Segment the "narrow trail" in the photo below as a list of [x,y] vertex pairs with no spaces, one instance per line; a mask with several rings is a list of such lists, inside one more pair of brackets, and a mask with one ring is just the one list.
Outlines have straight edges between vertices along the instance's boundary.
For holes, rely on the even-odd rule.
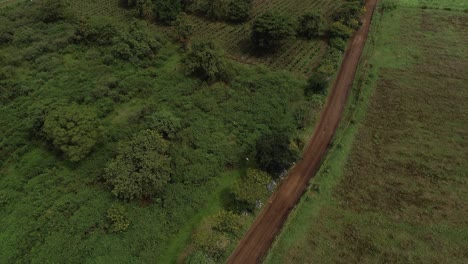
[[263,258],[268,251],[291,211],[304,193],[309,181],[319,169],[322,159],[325,155],[338,126],[345,106],[346,101],[356,73],[359,61],[367,39],[373,14],[378,0],[367,0],[366,5],[367,13],[361,18],[362,26],[353,36],[347,49],[340,69],[332,89],[310,142],[304,153],[301,161],[295,166],[286,179],[272,196],[260,213],[244,237],[240,242],[228,260],[229,264],[248,264],[261,262]]

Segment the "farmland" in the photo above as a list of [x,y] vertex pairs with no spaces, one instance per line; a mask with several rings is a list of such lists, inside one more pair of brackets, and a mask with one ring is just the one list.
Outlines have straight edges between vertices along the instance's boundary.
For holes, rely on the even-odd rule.
[[[244,63],[253,64],[263,63],[274,69],[290,71],[301,76],[309,76],[319,63],[327,48],[327,44],[325,40],[306,40],[299,38],[293,38],[287,41],[280,51],[274,54],[262,57],[253,56],[249,47],[250,23],[247,23],[239,25],[208,21],[202,18],[192,16],[195,27],[194,39],[200,39],[209,38],[218,42],[228,53],[230,58]],[[252,17],[255,17],[267,11],[276,11],[282,14],[294,17],[298,17],[306,12],[319,10],[327,17],[339,8],[344,1],[316,0],[318,1],[284,0],[273,0],[269,1],[261,0],[253,0],[253,6]]]
[[[468,56],[466,48],[468,24],[468,13],[453,10],[464,10],[466,1],[408,1],[402,0],[395,10],[376,14],[373,23],[373,28],[348,107],[347,115],[340,129],[329,154],[316,178],[311,181],[309,189],[293,213],[265,263],[467,263],[466,247],[468,239],[467,221],[468,217],[466,172],[468,171],[467,132],[468,95],[466,88],[468,81]],[[423,4],[433,4],[431,9]]]

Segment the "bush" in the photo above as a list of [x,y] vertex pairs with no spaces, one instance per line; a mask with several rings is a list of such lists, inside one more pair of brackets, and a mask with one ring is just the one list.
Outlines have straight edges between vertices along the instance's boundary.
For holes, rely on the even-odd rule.
[[108,230],[115,233],[124,231],[129,227],[130,223],[126,215],[125,207],[121,206],[117,206],[113,205],[112,207],[107,210],[106,216],[108,223]]
[[263,49],[270,50],[275,48],[280,45],[282,40],[294,35],[294,29],[293,22],[287,17],[285,17],[276,13],[265,13],[255,19],[252,28],[252,33],[251,37],[254,45],[257,49]]
[[227,21],[237,22],[241,22],[245,21],[249,18],[250,14],[251,6],[251,0],[231,0],[228,6],[228,11],[226,17]]
[[43,131],[48,139],[52,141],[53,145],[64,153],[67,159],[74,161],[79,161],[86,157],[96,143],[99,135],[98,130],[99,123],[95,111],[88,107],[75,105],[60,107],[48,113],[45,119],[43,127]]
[[267,185],[271,182],[271,177],[266,173],[259,170],[253,169],[249,169],[244,177],[236,183],[233,189],[233,194],[235,199],[239,202],[241,206],[248,210],[253,210],[257,202],[265,199],[268,195]]
[[328,86],[328,78],[323,74],[318,73],[314,73],[308,80],[307,87],[306,85],[305,91],[305,95],[307,96],[311,96],[314,94],[326,94],[326,93]]
[[348,39],[353,33],[353,29],[350,28],[342,23],[337,21],[332,24],[329,29],[329,33],[332,38],[337,38]]
[[185,43],[189,40],[193,33],[193,26],[188,19],[185,13],[181,13],[174,22],[173,24],[177,41],[181,43]]
[[167,110],[163,109],[163,110],[158,111],[149,116],[145,117],[145,122],[148,128],[158,131],[165,139],[174,139],[177,133],[181,128],[181,122],[180,118],[176,117],[173,113]]
[[295,153],[290,147],[290,140],[289,136],[285,133],[281,133],[275,132],[276,133],[265,134],[261,136],[258,140],[256,144],[256,160],[259,167],[260,168],[265,171],[272,175],[279,175],[283,171],[289,167],[296,159],[298,153]]
[[65,11],[66,11],[66,7],[64,1],[60,0],[43,0],[39,2],[39,17],[43,22],[50,23],[56,22],[62,20],[66,18]]
[[117,42],[117,38],[120,36],[120,32],[112,19],[105,17],[97,17],[89,20],[81,21],[78,26],[75,33],[75,40],[79,42],[94,43],[101,45],[109,45],[113,43]]
[[347,42],[341,38],[337,37],[336,37],[329,39],[329,43],[330,47],[337,49],[341,51],[345,51],[347,47]]
[[182,10],[181,0],[155,0],[154,3],[154,12],[156,17],[158,21],[163,23],[165,24],[169,24],[177,19],[177,17]]
[[312,39],[312,38],[321,36],[324,34],[325,30],[325,22],[321,14],[316,12],[312,12],[302,15],[299,19],[299,23],[297,31],[298,35],[299,35],[308,39]]
[[161,193],[170,179],[171,172],[170,165],[170,159],[167,153],[169,145],[160,135],[153,131],[145,130],[134,135],[132,139],[120,145],[117,155],[114,159],[110,161],[105,170],[104,177],[112,188],[112,192],[118,197],[127,200],[138,199],[155,196]]
[[222,50],[217,47],[213,42],[198,42],[193,44],[191,50],[184,59],[184,64],[188,74],[199,76],[202,80],[206,80],[210,82],[221,81],[221,80],[226,81],[228,80],[228,67],[223,54]]

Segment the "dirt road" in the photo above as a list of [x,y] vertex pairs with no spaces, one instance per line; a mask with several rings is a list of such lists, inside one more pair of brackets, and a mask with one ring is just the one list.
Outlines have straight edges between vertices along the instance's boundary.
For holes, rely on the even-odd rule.
[[228,263],[242,264],[259,263],[268,251],[275,237],[281,229],[291,210],[297,203],[304,192],[309,181],[319,169],[322,159],[326,153],[329,145],[339,124],[349,91],[353,82],[357,67],[369,32],[371,19],[376,6],[377,0],[368,0],[366,4],[367,11],[362,19],[363,25],[355,34],[351,40],[333,87],[310,142],[303,155],[303,159],[295,166],[289,175],[279,188],[273,195],[258,216],[246,234],[228,260]]

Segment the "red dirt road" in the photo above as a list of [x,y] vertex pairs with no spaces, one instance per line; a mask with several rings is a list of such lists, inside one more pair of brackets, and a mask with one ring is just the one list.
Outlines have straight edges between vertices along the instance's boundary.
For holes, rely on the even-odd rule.
[[325,154],[339,124],[347,98],[355,76],[358,64],[368,36],[371,21],[377,0],[368,0],[366,4],[367,11],[362,20],[362,26],[354,35],[346,52],[340,69],[334,84],[332,91],[322,112],[320,120],[316,128],[309,144],[303,155],[303,159],[295,166],[286,179],[272,196],[269,201],[262,210],[246,234],[228,260],[228,263],[237,264],[248,264],[261,262],[263,258],[271,246],[276,236],[281,229],[291,210],[297,203],[305,191],[309,181],[319,169],[321,161]]

